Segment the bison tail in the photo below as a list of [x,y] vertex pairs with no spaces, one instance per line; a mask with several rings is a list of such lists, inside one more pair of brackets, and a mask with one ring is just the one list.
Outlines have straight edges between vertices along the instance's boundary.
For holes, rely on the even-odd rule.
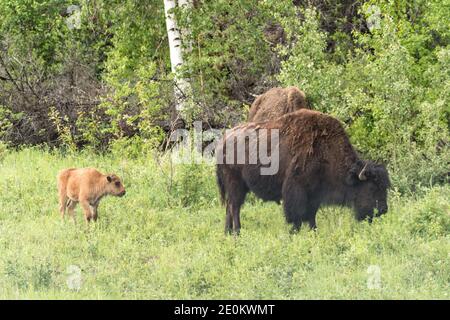
[[219,189],[221,200],[223,206],[226,200],[226,191],[225,187],[223,171],[218,164],[216,167],[216,172],[217,182]]

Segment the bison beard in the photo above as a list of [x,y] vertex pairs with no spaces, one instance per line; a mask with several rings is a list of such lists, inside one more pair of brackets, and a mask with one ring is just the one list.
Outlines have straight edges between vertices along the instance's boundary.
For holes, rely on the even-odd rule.
[[[222,200],[226,207],[226,215],[225,232],[240,232],[240,209],[245,200],[246,194],[250,191],[265,201],[282,201],[287,222],[293,225],[294,230],[298,230],[303,222],[307,222],[312,229],[316,229],[316,214],[321,204],[330,204],[350,206],[355,209],[356,220],[372,219],[375,209],[378,215],[387,212],[387,190],[390,184],[387,170],[384,166],[359,159],[339,121],[327,115],[314,111],[303,109],[268,122],[250,123],[235,128],[219,142],[219,146],[216,151],[217,161],[217,180]],[[258,158],[257,164],[247,163],[239,164],[234,161],[227,163],[226,148],[234,143],[229,141],[249,129],[258,131],[262,129],[268,132],[275,129],[279,130],[279,171],[273,175],[261,175],[260,170],[262,166]],[[248,159],[249,147],[252,143],[258,143],[257,139],[250,138],[245,145],[246,159]]]

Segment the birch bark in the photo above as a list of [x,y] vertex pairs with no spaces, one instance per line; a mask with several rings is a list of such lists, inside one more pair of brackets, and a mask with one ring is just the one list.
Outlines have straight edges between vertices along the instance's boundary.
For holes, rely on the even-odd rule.
[[[183,58],[181,34],[177,24],[175,16],[173,12],[171,12],[177,5],[176,0],[164,0],[165,19],[169,45],[171,66],[171,70],[175,76],[175,85],[174,92],[175,96],[176,110],[179,112],[185,109],[187,95],[189,88],[189,83],[184,79],[179,76],[178,70],[183,64]],[[179,5],[189,5],[189,1],[183,0],[179,0]]]

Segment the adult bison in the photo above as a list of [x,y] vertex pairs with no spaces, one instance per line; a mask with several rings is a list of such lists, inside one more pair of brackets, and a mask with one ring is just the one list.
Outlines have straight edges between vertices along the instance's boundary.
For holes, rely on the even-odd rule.
[[293,86],[285,88],[276,87],[269,90],[256,98],[251,107],[249,112],[248,121],[252,121],[254,122],[272,120],[291,112],[301,109],[307,108],[306,98],[304,92]]
[[[340,122],[332,117],[319,112],[303,109],[268,122],[250,123],[239,126],[229,131],[220,142],[216,151],[217,163],[217,180],[222,200],[226,205],[226,231],[240,233],[240,209],[249,190],[265,201],[282,201],[287,222],[293,224],[294,230],[298,230],[305,221],[312,229],[316,228],[316,212],[322,204],[330,204],[350,206],[355,209],[356,220],[370,219],[387,211],[387,190],[390,184],[387,170],[384,166],[360,159],[351,144]],[[264,160],[260,153],[266,143],[268,147],[269,162]],[[273,174],[261,173],[270,166],[277,168]],[[242,149],[245,155],[239,154],[239,142]],[[278,139],[271,139],[278,135]]]

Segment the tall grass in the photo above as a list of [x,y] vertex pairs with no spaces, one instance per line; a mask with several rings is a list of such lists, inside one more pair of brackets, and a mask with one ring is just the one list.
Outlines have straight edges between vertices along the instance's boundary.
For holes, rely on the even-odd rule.
[[[430,188],[415,196],[405,197],[390,193],[390,212],[372,224],[355,222],[350,210],[341,208],[323,208],[319,211],[317,233],[305,229],[294,235],[290,234],[279,205],[263,203],[252,197],[243,208],[241,237],[224,236],[224,209],[219,205],[213,167],[189,165],[171,167],[167,158],[156,159],[151,155],[132,160],[114,156],[101,156],[88,153],[66,155],[35,149],[6,153],[0,163],[0,298],[113,299],[242,298],[253,299],[355,298],[360,299],[425,298],[448,299],[450,278],[450,209],[449,204],[450,188],[445,186]],[[127,190],[125,198],[105,198],[99,206],[99,222],[86,227],[78,207],[76,224],[61,220],[57,211],[56,174],[61,168],[92,166],[106,172],[114,172],[123,177]],[[78,285],[72,285],[76,276]]]

